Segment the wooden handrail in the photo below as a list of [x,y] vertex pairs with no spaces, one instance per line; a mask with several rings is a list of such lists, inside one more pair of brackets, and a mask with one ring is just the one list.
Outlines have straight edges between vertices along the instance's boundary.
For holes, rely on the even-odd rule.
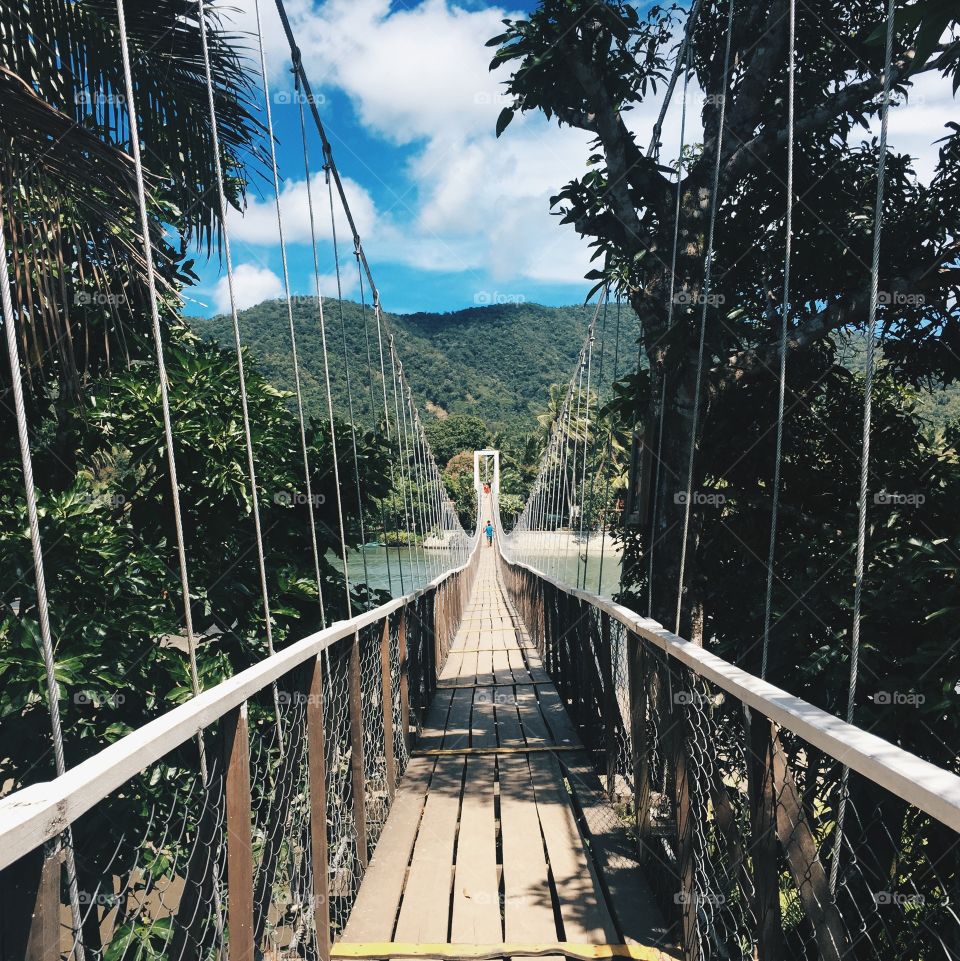
[[40,782],[16,792],[0,801],[0,870],[57,835],[121,785],[286,674],[339,641],[392,615],[469,567],[481,541],[475,533],[473,546],[464,565],[443,573],[416,590],[345,621],[339,621],[300,640],[142,726],[51,781]]
[[499,554],[504,563],[527,571],[568,595],[585,601],[624,625],[628,631],[655,645],[702,677],[870,780],[920,809],[954,830],[960,832],[960,777],[837,717],[731,664],[723,659],[669,631],[660,624],[608,599],[562,583],[527,564],[509,558],[503,551],[502,538],[498,538]]

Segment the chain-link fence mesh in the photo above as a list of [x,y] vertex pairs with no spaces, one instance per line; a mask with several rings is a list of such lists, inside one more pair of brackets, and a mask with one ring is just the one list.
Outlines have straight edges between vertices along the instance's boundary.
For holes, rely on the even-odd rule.
[[689,668],[600,608],[521,566],[502,564],[507,589],[558,688],[621,823],[635,833],[639,855],[662,912],[687,961],[792,959],[835,961],[954,961],[960,957],[960,841],[957,832],[792,732],[749,708],[737,697]]
[[[42,935],[50,944],[49,955],[86,961],[214,961],[227,958],[231,937],[250,937],[258,958],[322,958],[327,943],[343,931],[409,757],[410,734],[420,726],[436,686],[436,679],[473,582],[475,561],[402,607],[341,637],[316,656],[307,655],[298,666],[204,728],[201,741],[190,738],[93,805],[65,831],[0,871],[0,937],[5,957],[27,956],[27,945]],[[76,862],[76,878],[67,877],[68,849]],[[4,804],[22,803],[15,793]]]

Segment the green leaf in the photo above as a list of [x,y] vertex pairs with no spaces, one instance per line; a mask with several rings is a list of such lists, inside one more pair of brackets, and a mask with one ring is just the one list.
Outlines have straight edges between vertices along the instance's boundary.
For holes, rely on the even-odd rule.
[[513,108],[507,107],[501,111],[496,124],[496,136],[499,138],[503,132],[512,120],[515,112]]

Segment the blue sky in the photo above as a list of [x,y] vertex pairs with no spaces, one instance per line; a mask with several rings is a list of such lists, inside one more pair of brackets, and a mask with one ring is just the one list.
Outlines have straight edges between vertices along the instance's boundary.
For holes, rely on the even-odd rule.
[[[530,11],[533,2],[500,5],[448,0],[287,0],[288,9],[386,310],[399,312],[452,310],[502,300],[524,300],[556,305],[581,302],[590,285],[582,276],[590,268],[587,244],[549,212],[549,197],[586,167],[587,139],[582,132],[556,126],[535,115],[517,117],[499,141],[494,136],[494,123],[505,102],[499,85],[507,73],[487,71],[492,52],[483,43],[500,30],[500,20]],[[260,0],[281,175],[284,216],[293,293],[311,295],[314,287],[298,110],[292,99],[288,48],[272,1]],[[246,213],[229,221],[239,307],[283,294],[272,185],[266,179],[252,189]],[[955,107],[933,77],[929,89],[919,89],[910,107],[893,112],[891,143],[920,157],[921,174],[933,165],[933,142]],[[335,297],[334,262],[319,143],[311,128],[310,143],[323,295]],[[223,268],[216,259],[200,265],[201,285],[190,292],[186,313],[208,314],[229,309]],[[338,222],[344,296],[358,298],[356,263],[345,222]],[[254,0],[237,0],[232,27],[249,33],[251,71],[258,68]],[[644,143],[660,105],[651,100],[629,114],[629,123]],[[675,157],[680,111],[670,110],[664,130],[664,159]],[[688,138],[699,138],[696,108],[688,114]]]
[[[498,88],[506,72],[488,73],[491,52],[483,43],[500,29],[500,19],[528,11],[534,4],[497,5],[426,0],[419,3],[391,3],[387,0],[290,0],[288,7],[335,154],[385,306],[388,311],[450,310],[509,298],[561,305],[580,302],[591,285],[582,278],[590,266],[587,245],[549,213],[549,196],[583,169],[587,142],[581,132],[558,128],[535,116],[518,119],[498,142],[493,127],[504,102]],[[313,294],[314,287],[298,109],[291,99],[289,55],[272,1],[260,0],[284,198],[284,220],[294,294]],[[232,217],[229,227],[240,307],[283,293],[271,184],[266,180],[254,187],[245,217]],[[335,296],[334,263],[319,143],[311,129],[310,147],[324,295]],[[219,262],[200,263],[201,284],[191,292],[185,311],[206,314],[228,309],[227,288]],[[344,295],[358,298],[357,269],[345,223],[338,222]],[[251,71],[257,65],[253,0],[242,0],[233,25],[250,33]]]

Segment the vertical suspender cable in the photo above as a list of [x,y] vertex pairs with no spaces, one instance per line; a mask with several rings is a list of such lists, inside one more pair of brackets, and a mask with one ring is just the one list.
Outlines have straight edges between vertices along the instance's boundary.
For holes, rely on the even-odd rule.
[[311,472],[307,441],[298,354],[288,262],[282,215],[279,176],[265,49],[263,41],[259,0],[254,0],[256,24],[271,161],[283,279],[289,327],[296,400],[309,522],[312,554],[322,627],[326,627],[326,621],[313,500]]
[[[895,29],[895,0],[888,0],[886,10],[886,32],[876,197],[874,213],[870,300],[866,334],[867,348],[866,352],[862,433],[862,450],[860,470],[853,621],[851,635],[850,668],[846,717],[848,724],[853,722],[857,691],[863,582],[865,569],[867,499],[870,461],[870,443],[875,352],[875,329],[879,296],[879,277],[884,198],[893,45]],[[843,839],[843,828],[847,802],[850,769],[845,765],[842,771],[841,788],[835,840],[830,873],[831,892],[835,894]]]
[[[41,644],[50,714],[55,768],[58,777],[65,773],[66,767],[59,702],[59,692],[46,586],[28,428],[22,387],[20,357],[17,341],[8,264],[2,201],[0,196],[0,292],[17,427],[19,447],[23,472],[34,571]],[[71,916],[75,937],[73,951],[78,961],[85,961],[82,939],[82,922],[71,828],[65,830],[65,856]]]
[[[616,383],[618,376],[621,316],[621,300],[618,296],[615,329],[615,344],[611,385]],[[609,503],[612,469],[613,443],[613,434],[611,429],[608,439],[607,457],[608,461],[608,470],[603,498],[604,506]],[[607,523],[602,528],[597,587],[597,593],[602,595],[602,583]]]
[[117,0],[118,19],[131,149],[137,185],[137,195],[145,266],[150,299],[152,330],[157,365],[164,435],[170,479],[172,504],[185,627],[187,638],[190,676],[193,695],[199,693],[200,688],[196,656],[196,643],[192,618],[189,579],[182,520],[181,504],[169,396],[169,384],[164,357],[154,263],[140,145],[139,128],[133,86],[123,0]]
[[729,80],[734,4],[733,0],[728,0],[727,24],[722,82],[723,86],[715,149],[716,153],[711,194],[708,240],[705,260],[699,340],[688,465],[680,563],[678,581],[675,627],[675,633],[679,634],[692,499],[692,486],[696,448],[696,437],[699,424],[699,410],[706,336],[706,324],[712,279],[712,267],[717,209],[726,102],[726,92]]
[[[366,350],[368,390],[372,427],[375,433],[377,429],[377,405],[374,400],[374,384],[370,336],[367,318],[366,296],[362,266],[360,260],[359,250],[355,250],[357,264],[362,318]],[[389,549],[386,545],[387,537],[386,514],[381,498],[379,505],[381,528],[384,542],[385,558],[389,593],[393,597],[393,580],[390,560]]]
[[[657,533],[656,525],[659,503],[659,480],[661,468],[665,401],[666,397],[666,369],[661,371],[661,388],[658,408],[656,452],[652,469],[652,498],[650,532],[647,553],[647,579],[648,595],[647,616],[653,618],[653,595],[654,561]],[[676,266],[678,253],[685,143],[685,131],[690,67],[688,50],[688,61],[685,66],[681,110],[680,139],[677,166],[677,181],[670,272],[670,291],[667,309],[667,330],[671,331],[674,321],[674,300],[676,292]]]
[[360,526],[361,542],[360,552],[364,576],[364,581],[368,602],[370,599],[369,574],[365,548],[365,528],[363,516],[363,502],[360,478],[352,385],[349,364],[349,358],[343,309],[343,302],[338,243],[331,174],[332,164],[326,144],[325,147],[325,174],[329,199],[329,207],[337,293],[337,301],[344,360],[344,371],[346,382],[351,436],[358,521]]
[[339,464],[329,365],[329,359],[317,248],[315,215],[312,195],[311,172],[302,96],[298,100],[300,128],[307,195],[309,220],[319,327],[320,327],[325,389],[329,427],[339,530],[339,536],[344,578],[346,618],[352,615],[352,601],[348,554],[346,544],[346,532],[341,494]]
[[[593,348],[595,340],[595,332],[591,330],[588,343],[588,351],[585,404],[583,458],[581,477],[579,529],[580,546],[584,548],[584,578],[586,574],[587,559],[589,552],[589,539],[585,548],[583,542],[585,529],[587,464],[590,450],[590,436],[591,432],[590,411],[593,365]],[[578,548],[577,559],[576,586],[580,586],[580,574],[579,569],[580,553]],[[605,289],[603,314],[606,318],[606,306],[607,298]]]
[[[164,435],[170,479],[173,514],[192,692],[195,697],[200,691],[195,633],[193,627],[189,578],[183,529],[180,495],[169,395],[169,383],[165,364],[153,254],[140,145],[139,126],[135,100],[125,16],[124,0],[117,0],[118,22],[127,107],[129,135],[137,185],[137,195],[144,256],[150,299],[152,330],[158,373]],[[204,787],[209,791],[209,775],[203,734],[198,732],[197,741],[200,774]],[[222,934],[220,886],[214,883],[213,890],[215,922],[218,933]]]
[[268,590],[251,428],[249,416],[247,392],[233,271],[227,222],[228,208],[224,185],[211,63],[209,53],[205,4],[205,0],[198,0],[198,15],[208,101],[214,167],[221,222],[224,261],[226,270],[240,386],[240,395],[249,480],[251,488],[251,499],[267,645],[269,652],[273,654],[272,622]]
[[795,55],[796,6],[794,0],[789,1],[789,20],[787,148],[785,243],[783,296],[781,306],[776,443],[772,495],[770,531],[767,564],[761,668],[760,677],[765,679],[767,675],[772,609],[772,599],[781,479],[785,408],[788,319],[790,308],[790,270],[791,266],[794,165]]

